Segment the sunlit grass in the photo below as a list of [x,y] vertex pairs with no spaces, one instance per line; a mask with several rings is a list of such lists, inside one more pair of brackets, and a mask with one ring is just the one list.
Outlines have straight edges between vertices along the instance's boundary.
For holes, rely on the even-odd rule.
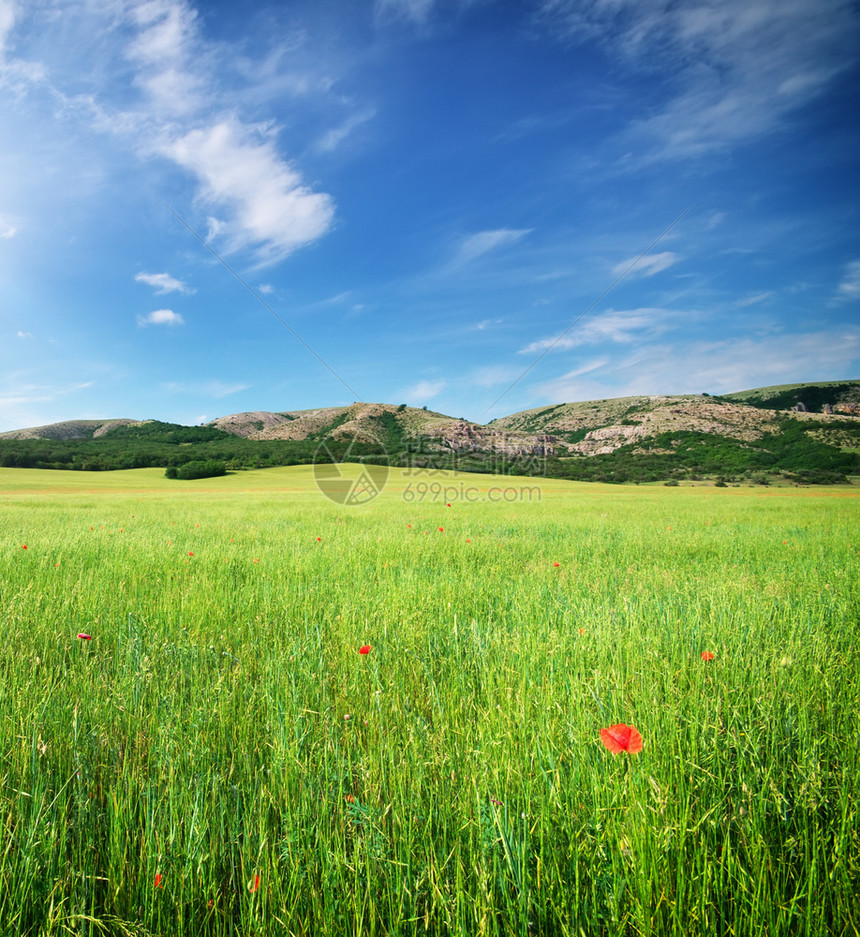
[[[798,490],[623,488],[540,481],[540,500],[486,501],[499,478],[459,476],[476,498],[402,500],[417,479],[392,478],[383,495],[362,507],[342,507],[319,496],[308,469],[277,469],[188,483],[165,480],[159,470],[93,474],[0,470],[0,586],[6,639],[0,649],[0,823],[0,933],[5,934],[472,934],[855,934],[860,866],[858,794],[858,500],[852,489]],[[633,724],[645,739],[642,753],[612,755],[600,742],[601,727]],[[536,480],[508,479],[515,490]]]

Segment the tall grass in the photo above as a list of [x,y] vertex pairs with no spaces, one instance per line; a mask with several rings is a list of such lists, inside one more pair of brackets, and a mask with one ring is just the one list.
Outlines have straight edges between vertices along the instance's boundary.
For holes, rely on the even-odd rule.
[[[541,502],[403,501],[397,480],[366,507],[341,507],[320,497],[305,469],[280,469],[191,483],[165,481],[155,469],[98,476],[0,471],[0,595],[5,639],[0,647],[0,932],[4,935],[686,935],[855,934],[859,929],[860,843],[858,736],[858,498],[850,489],[816,492],[602,487],[543,481]],[[642,753],[612,755],[600,744],[600,728],[619,722],[635,725],[646,741]],[[468,481],[483,493],[499,479],[475,477]]]

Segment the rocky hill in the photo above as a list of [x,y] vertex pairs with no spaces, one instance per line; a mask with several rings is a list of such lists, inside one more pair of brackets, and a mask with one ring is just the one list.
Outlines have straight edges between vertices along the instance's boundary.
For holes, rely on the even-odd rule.
[[193,458],[221,459],[233,469],[313,461],[323,440],[337,458],[385,459],[393,463],[469,470],[557,474],[561,477],[622,481],[663,477],[732,476],[757,471],[824,480],[860,474],[860,380],[763,388],[726,395],[652,395],[566,403],[522,411],[482,424],[407,405],[357,402],[347,406],[273,412],[253,411],[226,415],[197,428],[151,420],[116,419],[71,421],[0,434],[0,465],[100,469],[182,464]]
[[371,403],[355,403],[350,406],[275,413],[260,411],[233,414],[211,421],[208,425],[249,439],[264,440],[319,440],[323,439],[348,440],[397,448],[427,448],[440,451],[467,452],[497,451],[509,454],[555,453],[558,448],[567,449],[561,441],[539,432],[535,433],[473,423],[436,412],[399,405]]
[[824,382],[816,384],[800,384],[780,385],[737,392],[726,395],[726,399],[760,408],[790,410],[797,412],[819,412],[830,414],[860,415],[860,381],[843,381],[841,382]]
[[[562,404],[551,407],[524,411],[492,421],[491,428],[552,435],[570,451],[584,455],[606,454],[627,445],[668,432],[684,431],[709,434],[750,442],[777,431],[786,414],[775,410],[710,395],[685,395],[669,396],[654,395]],[[835,422],[845,415],[837,412],[821,413],[791,412],[793,418],[826,424]]]
[[70,420],[47,425],[0,433],[0,439],[43,439],[62,440],[99,438],[117,427],[129,425],[138,425],[146,421],[138,421],[130,419],[112,419],[108,420]]

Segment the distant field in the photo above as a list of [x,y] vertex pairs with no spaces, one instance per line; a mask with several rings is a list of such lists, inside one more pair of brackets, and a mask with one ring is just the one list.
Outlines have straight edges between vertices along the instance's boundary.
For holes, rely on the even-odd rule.
[[[860,489],[606,487],[540,479],[419,474],[390,480],[383,494],[361,507],[342,506],[319,495],[308,467],[263,470],[192,482],[167,481],[160,469],[91,473],[0,469],[0,598],[6,639],[0,646],[0,935],[586,935],[840,935],[860,932],[860,744],[856,727],[860,693]],[[634,725],[645,741],[642,752],[610,754],[599,730],[618,723]]]

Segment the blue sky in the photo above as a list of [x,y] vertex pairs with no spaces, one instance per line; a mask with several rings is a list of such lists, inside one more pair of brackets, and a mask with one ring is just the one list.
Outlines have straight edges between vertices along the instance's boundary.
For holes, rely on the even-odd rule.
[[[860,358],[860,223],[858,199],[860,15],[836,0],[298,0],[241,4],[180,0],[0,0],[0,431],[74,418],[155,418],[190,424],[243,410],[287,410],[364,401],[404,402],[479,421],[543,404],[644,393],[718,393],[777,383],[857,377]],[[191,228],[271,308],[267,308],[187,229]]]

